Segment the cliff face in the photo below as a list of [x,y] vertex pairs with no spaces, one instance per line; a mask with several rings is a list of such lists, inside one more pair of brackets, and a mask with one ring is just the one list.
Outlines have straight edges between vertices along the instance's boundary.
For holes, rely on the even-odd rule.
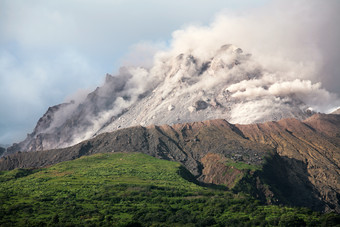
[[50,128],[60,127],[60,120],[56,119],[60,118],[59,114],[69,108],[74,103],[64,103],[55,106],[49,107],[45,114],[38,120],[37,124],[32,133],[28,134],[25,140],[19,143],[16,143],[7,149],[6,155],[20,151],[27,150],[31,151],[36,150],[51,149],[59,145],[63,139],[62,134],[53,132]]
[[246,190],[269,204],[282,203],[299,206],[306,206],[316,210],[340,212],[340,115],[315,115],[302,122],[295,119],[288,119],[260,124],[242,125],[233,125],[224,120],[212,120],[200,122],[181,124],[143,127],[141,126],[122,129],[114,132],[101,134],[92,139],[68,148],[34,152],[16,153],[0,159],[0,170],[23,168],[41,167],[99,152],[142,152],[158,158],[180,162],[195,176],[197,180],[205,184],[222,184],[233,190]]

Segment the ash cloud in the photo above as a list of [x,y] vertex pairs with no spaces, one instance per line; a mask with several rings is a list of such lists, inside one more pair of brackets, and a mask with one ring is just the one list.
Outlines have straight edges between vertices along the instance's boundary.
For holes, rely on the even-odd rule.
[[[210,60],[221,46],[227,43],[231,43],[243,49],[252,54],[252,60],[257,68],[261,68],[264,72],[262,77],[238,81],[229,88],[235,92],[232,96],[244,99],[253,99],[257,97],[265,97],[269,96],[284,97],[294,94],[308,105],[321,112],[328,112],[333,108],[340,105],[337,97],[340,93],[340,70],[337,64],[340,62],[339,39],[340,30],[337,24],[340,19],[340,2],[335,0],[323,1],[315,1],[300,0],[295,2],[275,1],[266,7],[240,14],[226,12],[219,14],[211,25],[205,27],[191,26],[174,32],[170,51],[157,54],[156,58],[165,60],[174,56],[189,52],[194,56],[204,61]],[[244,66],[248,72],[255,66],[248,63]],[[234,77],[238,76],[235,72]]]
[[[149,75],[149,71],[147,69],[140,67],[131,67],[127,68],[123,67],[117,75],[113,76],[107,74],[105,82],[103,86],[99,87],[93,92],[87,95],[84,101],[77,100],[71,105],[64,109],[62,109],[56,113],[56,120],[68,118],[75,119],[79,116],[83,117],[76,124],[69,126],[75,130],[72,136],[73,137],[61,146],[69,146],[92,137],[107,123],[117,118],[139,100],[140,96],[154,87],[157,81]],[[48,130],[53,131],[57,125],[52,123]]]
[[[86,133],[79,133],[75,141],[79,141],[89,138],[107,122],[115,118],[139,101],[141,95],[159,86],[159,96],[167,106],[185,93],[194,93],[198,91],[207,91],[221,84],[225,84],[224,91],[230,93],[230,98],[234,103],[230,112],[229,120],[233,123],[249,123],[261,121],[269,116],[271,120],[279,119],[283,116],[297,116],[291,106],[298,106],[305,109],[310,108],[318,112],[328,112],[336,106],[340,106],[340,102],[336,93],[340,93],[339,87],[331,87],[338,82],[337,65],[332,63],[340,59],[336,51],[339,31],[336,25],[338,16],[339,2],[330,0],[325,2],[300,0],[293,3],[288,3],[284,1],[275,1],[266,7],[251,11],[237,14],[229,12],[223,12],[217,15],[214,21],[208,26],[188,26],[173,33],[169,48],[162,51],[155,51],[158,44],[153,46],[149,43],[137,45],[137,54],[130,53],[124,60],[125,65],[135,65],[141,57],[141,53],[147,53],[146,59],[150,59],[150,53],[155,53],[153,63],[147,62],[148,69],[135,67],[127,67],[128,74],[121,73],[113,77],[116,81],[109,86],[122,84],[122,88],[114,91],[111,106],[96,114],[88,114],[88,120],[91,124]],[[105,84],[100,90],[100,96],[105,97],[107,92],[112,93],[112,88]],[[199,76],[199,67],[206,62],[210,62],[209,69]],[[150,110],[150,118],[158,114],[159,110]],[[190,86],[177,85],[187,80],[191,82]],[[237,67],[232,67],[236,60],[240,63]],[[228,42],[236,46],[225,46]],[[242,53],[241,48],[248,53]],[[330,50],[330,45],[335,48]],[[230,67],[227,71],[224,67]]]

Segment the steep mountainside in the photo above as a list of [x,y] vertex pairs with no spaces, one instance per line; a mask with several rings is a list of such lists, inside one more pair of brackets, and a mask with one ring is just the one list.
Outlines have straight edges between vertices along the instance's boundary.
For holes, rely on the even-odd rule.
[[55,128],[59,127],[61,123],[60,124],[61,119],[57,121],[58,115],[71,105],[75,103],[64,103],[66,104],[61,104],[48,108],[47,112],[40,118],[33,132],[27,135],[26,139],[18,144],[14,144],[10,147],[8,147],[7,153],[13,153],[17,151],[24,150],[21,148],[25,148],[25,150],[40,150],[42,146],[46,149],[49,149],[60,146],[61,140],[63,140],[63,134],[59,133],[56,134],[55,131],[51,131],[51,128]]
[[340,108],[338,108],[338,109],[332,112],[331,114],[340,114]]
[[245,125],[233,125],[224,120],[211,120],[199,122],[181,124],[143,127],[142,126],[126,128],[109,133],[100,134],[94,138],[68,148],[43,151],[16,153],[0,159],[0,170],[46,166],[67,160],[71,160],[89,154],[105,152],[142,152],[158,158],[180,162],[201,182],[207,184],[222,184],[234,190],[241,188],[248,188],[249,193],[270,204],[281,203],[300,206],[306,206],[316,210],[340,212],[340,115],[328,115],[316,114],[302,122],[295,119],[286,119],[275,122]]
[[297,78],[288,72],[275,72],[262,66],[255,57],[232,45],[223,45],[202,56],[194,53],[190,50],[182,53],[164,53],[156,58],[154,66],[149,69],[139,67],[131,68],[122,68],[117,76],[107,75],[103,85],[87,95],[85,99],[51,107],[39,121],[33,133],[29,134],[25,141],[14,145],[8,149],[8,153],[13,153],[19,151],[32,151],[59,148],[73,145],[103,132],[110,132],[117,129],[140,125],[144,126],[192,122],[213,119],[225,119],[232,123],[247,123],[262,122],[287,118],[305,119],[313,113],[309,107],[316,104],[312,103],[320,97],[329,97],[328,92],[320,88],[320,84],[314,84],[310,81]]
[[[323,200],[327,200],[338,201],[329,207],[334,208],[335,205],[339,210],[340,174],[340,117],[335,115],[325,115],[317,114],[302,122],[295,119],[288,119],[275,122],[269,122],[261,124],[251,125],[237,125],[244,135],[251,140],[262,144],[266,144],[275,147],[277,153],[286,160],[286,181],[292,181],[302,182],[307,179],[317,193],[319,198]],[[297,190],[288,188],[286,194],[293,199],[299,199],[304,191],[299,188]],[[273,171],[278,171],[275,167]]]

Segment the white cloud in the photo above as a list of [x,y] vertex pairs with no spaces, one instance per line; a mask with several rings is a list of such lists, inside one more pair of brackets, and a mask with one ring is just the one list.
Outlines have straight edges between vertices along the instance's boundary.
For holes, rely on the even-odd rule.
[[[19,60],[20,56],[15,56],[6,50],[0,53],[0,89],[1,105],[0,122],[2,134],[6,134],[4,142],[15,139],[23,139],[24,134],[33,128],[38,119],[46,110],[49,106],[57,104],[61,102],[65,99],[65,94],[69,94],[75,92],[78,87],[86,88],[95,86],[98,80],[98,76],[102,81],[102,75],[97,76],[96,69],[80,55],[74,52],[63,53],[50,59],[42,59],[41,56],[35,56],[30,59]],[[79,80],[79,75],[85,78]]]
[[143,41],[145,42],[140,42],[131,46],[130,47],[128,52],[125,56],[124,55],[120,61],[120,65],[127,66],[144,67],[149,68],[153,65],[154,61],[154,56],[158,51],[166,49],[167,47],[165,42],[153,42]]

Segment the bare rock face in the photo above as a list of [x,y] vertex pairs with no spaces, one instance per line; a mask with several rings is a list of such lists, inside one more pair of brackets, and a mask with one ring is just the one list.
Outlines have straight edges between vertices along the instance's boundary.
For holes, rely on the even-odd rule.
[[218,154],[209,153],[201,159],[202,167],[203,165],[202,174],[199,179],[200,180],[204,182],[209,184],[213,184],[217,185],[222,184],[228,187],[229,188],[233,188],[237,183],[240,179],[243,174],[242,170],[240,170],[232,166],[227,166],[226,164],[228,160],[225,156]]
[[[281,156],[285,161],[286,182],[307,182],[317,193],[314,195],[321,200],[325,200],[325,210],[333,210],[340,211],[339,201],[340,185],[340,116],[336,115],[316,114],[302,122],[295,119],[287,119],[276,122],[269,122],[261,124],[247,125],[237,125],[244,135],[253,141],[275,147],[277,154]],[[292,198],[301,198],[301,194],[308,190],[307,184],[305,188],[301,187],[293,191],[294,187],[290,190]],[[305,203],[301,199],[300,204]],[[272,170],[276,171],[274,166]]]
[[0,158],[4,152],[5,154],[6,149],[2,147],[0,147]]
[[201,100],[199,100],[195,102],[194,106],[197,111],[206,109],[208,106],[208,105],[205,101]]
[[320,211],[334,211],[340,213],[340,115],[331,115],[317,114],[303,121],[292,119],[286,119],[275,122],[245,125],[231,124],[224,120],[210,120],[201,122],[156,126],[124,128],[113,132],[101,134],[91,139],[68,148],[43,151],[17,153],[9,155],[0,159],[0,170],[5,170],[17,168],[33,168],[45,166],[99,152],[141,152],[158,158],[180,162],[203,184],[222,184],[235,191],[244,190],[268,204],[286,204],[294,206],[304,206]]
[[39,119],[37,124],[34,130],[31,134],[28,134],[26,139],[18,144],[14,144],[7,149],[6,155],[9,154],[24,150],[25,151],[41,150],[46,149],[51,149],[58,146],[60,142],[59,135],[55,134],[53,130],[50,130],[51,127],[59,127],[58,122],[62,122],[64,120],[58,119],[58,111],[62,111],[74,103],[64,103],[55,106],[49,107],[46,113]]

